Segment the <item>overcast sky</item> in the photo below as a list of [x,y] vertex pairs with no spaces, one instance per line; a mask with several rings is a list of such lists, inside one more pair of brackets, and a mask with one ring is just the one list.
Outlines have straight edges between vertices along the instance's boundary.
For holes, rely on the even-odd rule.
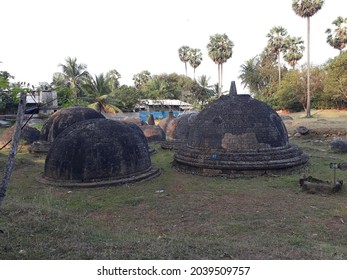
[[[210,84],[217,83],[217,67],[208,56],[206,47],[210,36],[217,33],[226,34],[234,44],[233,55],[224,66],[223,90],[229,90],[231,80],[236,80],[238,93],[246,93],[237,78],[240,74],[240,66],[249,59],[262,52],[267,43],[266,36],[272,27],[279,26],[286,28],[290,36],[301,36],[306,41],[306,20],[296,15],[291,6],[293,0],[209,0],[97,0],[1,0],[0,11],[0,62],[0,70],[6,70],[15,76],[15,80],[28,82],[35,85],[39,82],[51,82],[53,73],[61,71],[57,64],[64,63],[68,56],[77,58],[77,62],[87,64],[89,72],[93,75],[103,73],[116,69],[121,75],[120,84],[133,85],[132,76],[146,69],[152,74],[171,73],[185,74],[184,64],[179,60],[178,49],[183,45],[201,49],[203,56],[202,64],[196,69],[196,76],[205,75],[210,77]],[[339,53],[326,43],[326,29],[333,27],[332,22],[339,16],[347,17],[347,0],[326,0],[322,9],[311,18],[311,63],[321,64]],[[188,66],[188,75],[193,78],[193,69]],[[300,63],[305,64],[306,54]]]

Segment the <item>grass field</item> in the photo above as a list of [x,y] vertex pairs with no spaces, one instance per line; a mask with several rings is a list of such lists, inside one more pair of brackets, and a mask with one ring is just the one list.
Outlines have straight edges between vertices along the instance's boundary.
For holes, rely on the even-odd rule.
[[[293,121],[285,121],[289,132],[299,125],[303,125],[318,133],[292,138],[291,142],[299,146],[309,155],[310,161],[304,169],[293,174],[279,177],[265,177],[234,179],[195,176],[178,172],[171,167],[173,152],[161,149],[159,145],[155,146],[157,152],[152,157],[152,162],[162,170],[162,175],[150,181],[121,186],[84,189],[72,189],[48,186],[39,183],[34,179],[43,171],[44,157],[35,157],[27,153],[27,147],[23,146],[17,156],[16,167],[3,205],[0,209],[0,259],[347,259],[347,192],[345,187],[338,193],[331,195],[313,195],[302,192],[298,184],[300,175],[304,174],[326,180],[333,180],[333,172],[329,167],[330,162],[347,162],[347,154],[332,152],[329,144],[333,137],[344,137],[347,130],[347,112],[327,111],[314,111],[311,119],[304,118],[304,113],[291,114]],[[337,170],[337,177],[347,182],[347,171]],[[0,167],[4,165],[8,150],[0,152]]]

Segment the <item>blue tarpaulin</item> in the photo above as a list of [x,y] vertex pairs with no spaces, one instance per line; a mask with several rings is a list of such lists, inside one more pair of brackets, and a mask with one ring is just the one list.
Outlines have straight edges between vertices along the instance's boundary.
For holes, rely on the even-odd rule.
[[[156,111],[152,112],[148,111],[141,111],[140,113],[139,111],[139,116],[142,121],[146,121],[148,120],[148,116],[151,114],[153,115],[154,119],[162,119],[168,116],[169,111]],[[178,111],[172,111],[174,116],[177,117],[180,112]]]

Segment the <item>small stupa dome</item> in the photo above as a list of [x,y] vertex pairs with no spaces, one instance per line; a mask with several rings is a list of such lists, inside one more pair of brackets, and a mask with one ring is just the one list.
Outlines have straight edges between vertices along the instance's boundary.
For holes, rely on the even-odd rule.
[[44,124],[41,130],[41,134],[40,139],[42,141],[53,142],[54,140],[60,133],[73,124],[77,122],[89,119],[95,119],[99,118],[103,119],[105,118],[102,114],[98,112],[93,109],[86,107],[70,107],[66,108],[63,108],[52,114]]
[[74,124],[62,132],[55,140],[52,144],[45,161],[44,173],[41,179],[42,182],[56,185],[67,186],[91,186],[123,184],[152,178],[160,174],[159,169],[152,165],[149,153],[148,143],[141,129],[135,124],[106,119],[92,119],[79,122]]
[[159,126],[155,125],[142,125],[140,127],[146,137],[148,141],[149,142],[164,141],[165,139],[165,134],[164,132]]
[[166,128],[166,141],[165,141],[161,143],[161,147],[165,149],[178,149],[180,145],[181,145],[185,144],[188,138],[189,132],[192,125],[195,119],[198,114],[198,112],[192,112],[188,113],[185,113],[181,115],[180,115],[176,118],[171,118],[171,121],[168,122]]

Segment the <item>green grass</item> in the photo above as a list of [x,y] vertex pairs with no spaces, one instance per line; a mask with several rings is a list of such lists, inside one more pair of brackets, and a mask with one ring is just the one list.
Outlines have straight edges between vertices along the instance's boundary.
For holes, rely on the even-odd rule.
[[[178,172],[171,167],[173,152],[160,149],[159,145],[155,146],[157,151],[152,157],[152,162],[163,170],[161,176],[149,181],[120,186],[84,189],[80,188],[63,188],[48,186],[39,183],[34,179],[43,171],[44,157],[35,157],[27,153],[24,146],[17,156],[16,167],[4,203],[0,209],[0,259],[347,259],[347,193],[345,188],[340,192],[333,195],[312,195],[302,192],[298,184],[300,175],[305,174],[326,180],[332,180],[333,173],[329,166],[330,162],[347,162],[347,154],[332,153],[327,140],[317,144],[314,139],[300,138],[291,141],[301,147],[310,157],[310,162],[304,169],[293,174],[279,177],[265,177],[232,179],[196,176]],[[0,168],[5,163],[7,150],[0,153]],[[347,172],[337,170],[337,176],[347,182]]]

